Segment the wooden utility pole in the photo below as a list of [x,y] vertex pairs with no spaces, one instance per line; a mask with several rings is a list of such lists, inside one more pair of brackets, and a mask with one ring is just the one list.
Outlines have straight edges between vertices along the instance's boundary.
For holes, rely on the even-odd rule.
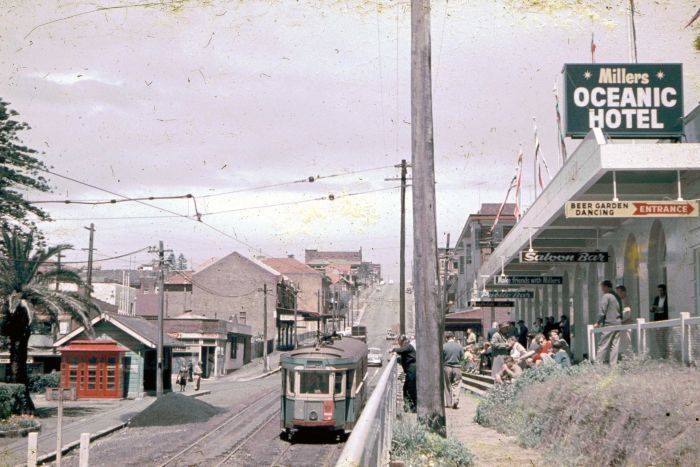
[[[406,334],[405,297],[406,292],[405,269],[405,253],[406,239],[405,228],[406,206],[405,200],[406,196],[407,180],[407,168],[411,166],[403,158],[401,163],[394,167],[401,168],[401,174],[399,179],[401,183],[401,200],[400,207],[401,211],[400,228],[400,242],[399,275],[399,285],[400,289],[399,296],[399,334]],[[395,178],[389,178],[385,181],[393,181],[398,180]]]
[[93,262],[94,240],[94,236],[95,228],[92,222],[89,227],[84,228],[90,231],[89,238],[88,256],[87,273],[86,288],[85,295],[87,300],[90,300],[91,296],[92,286]]
[[265,373],[269,371],[268,350],[268,316],[267,297],[268,291],[266,282],[263,286],[263,312],[264,310],[263,319],[263,355],[264,371]]
[[431,75],[430,0],[411,0],[411,96],[413,229],[414,243],[413,282],[415,305],[415,322],[417,349],[417,388],[418,418],[421,423],[442,436],[446,436],[444,402],[444,380],[441,362],[442,340],[440,334],[438,307],[438,285],[436,216]]
[[159,267],[159,299],[158,318],[157,323],[158,327],[157,344],[157,363],[156,386],[156,397],[161,397],[163,394],[163,324],[164,312],[164,292],[165,274],[164,270],[165,266],[163,241],[159,241],[158,253]]
[[294,349],[298,348],[298,327],[297,323],[298,315],[298,311],[297,300],[298,290],[293,290],[294,302],[294,312],[293,317],[294,321],[293,336],[293,347]]

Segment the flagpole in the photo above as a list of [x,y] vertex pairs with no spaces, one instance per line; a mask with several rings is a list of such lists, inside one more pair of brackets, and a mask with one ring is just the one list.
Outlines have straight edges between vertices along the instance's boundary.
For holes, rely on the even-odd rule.
[[629,59],[630,63],[638,63],[637,55],[636,32],[635,22],[634,15],[634,0],[629,0],[628,17],[628,25]]
[[[535,149],[533,157],[533,161],[534,165],[533,168],[533,189],[534,193],[533,206],[537,198],[537,179],[538,159],[538,155],[537,146],[535,145]],[[535,118],[533,115],[533,122],[535,122]],[[536,133],[535,135],[535,142],[536,144]]]

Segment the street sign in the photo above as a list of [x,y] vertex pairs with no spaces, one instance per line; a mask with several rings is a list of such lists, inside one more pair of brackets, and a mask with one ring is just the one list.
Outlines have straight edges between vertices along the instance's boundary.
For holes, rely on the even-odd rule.
[[570,251],[568,252],[549,252],[527,251],[520,252],[520,263],[591,263],[608,262],[608,253],[599,251],[589,252]]
[[516,298],[520,299],[523,298],[530,299],[534,298],[534,292],[530,290],[490,290],[486,292],[488,298]]
[[506,301],[484,300],[477,301],[469,301],[469,306],[474,307],[480,307],[484,308],[491,307],[514,307],[515,303],[512,301]]
[[567,137],[582,138],[594,127],[600,128],[612,138],[680,138],[683,131],[683,103],[682,64],[651,63],[649,64],[566,64],[563,69],[565,89],[565,120]]
[[496,276],[495,283],[499,285],[559,285],[563,284],[563,276]]
[[571,201],[566,203],[564,215],[568,218],[600,218],[669,217],[699,217],[698,200],[676,201],[655,201]]

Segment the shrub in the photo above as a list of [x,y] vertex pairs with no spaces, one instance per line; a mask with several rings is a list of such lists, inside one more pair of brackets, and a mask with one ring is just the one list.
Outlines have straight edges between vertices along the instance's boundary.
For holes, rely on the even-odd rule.
[[44,393],[46,388],[54,388],[59,387],[60,381],[60,372],[55,372],[48,374],[31,375],[29,378],[29,382],[28,384],[30,392],[35,393]]
[[6,419],[13,414],[20,414],[26,412],[28,407],[28,402],[25,393],[25,386],[21,384],[14,384],[0,383],[0,420]]
[[6,419],[0,420],[0,431],[11,431],[23,429],[28,428],[34,428],[39,425],[38,420],[32,416],[24,415],[13,415]]
[[595,465],[693,465],[700,456],[700,424],[696,422],[700,414],[700,403],[695,396],[700,383],[700,374],[697,370],[666,362],[632,359],[615,366],[585,364],[565,370],[554,365],[527,371],[509,388],[499,388],[487,396],[477,409],[476,421],[505,433],[517,436],[521,444],[541,450],[547,459],[561,465],[591,464],[593,458]]
[[473,455],[464,445],[457,440],[449,438],[444,438],[431,432],[419,423],[400,420],[394,425],[392,441],[392,459],[401,460],[409,467],[430,465],[451,466],[471,466],[473,461]]

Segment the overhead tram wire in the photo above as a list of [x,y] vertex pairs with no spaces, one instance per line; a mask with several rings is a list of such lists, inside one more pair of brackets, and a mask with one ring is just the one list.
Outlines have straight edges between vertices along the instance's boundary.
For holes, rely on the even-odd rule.
[[[396,189],[400,188],[400,186],[393,186],[370,190],[336,195],[332,194],[319,197],[292,201],[262,205],[250,206],[210,212],[200,213],[202,217],[227,213],[279,207],[302,204],[318,201],[334,201],[341,198],[357,196]],[[178,214],[179,215],[145,216],[124,216],[102,217],[59,218],[53,220],[57,221],[74,221],[99,220],[155,219],[185,217],[196,221],[195,217]]]
[[[257,248],[231,234],[228,233],[201,220],[199,216],[196,218],[182,214],[176,212],[153,204],[142,201],[134,201],[140,204],[180,217],[196,222],[205,226],[210,229],[215,231],[249,248],[254,251],[258,251],[262,252],[261,248]],[[61,174],[56,173],[47,169],[39,169],[45,172],[73,182],[122,198],[129,199],[129,197],[83,181]]]
[[[115,256],[98,259],[93,259],[92,263],[109,261],[131,256],[140,252],[147,251],[149,247],[145,247],[140,249],[126,253]],[[73,264],[86,264],[89,262],[87,261],[44,261],[43,264],[58,264],[62,265]],[[11,260],[17,262],[32,263],[36,263],[36,261],[26,260],[17,260],[13,259]]]
[[[266,189],[302,183],[312,183],[319,180],[334,178],[381,170],[389,168],[393,168],[393,165],[382,166],[324,175],[313,175],[306,178],[283,182],[239,189],[220,193],[214,193],[196,196],[190,193],[182,195],[171,195],[140,197],[129,197],[101,189],[92,185],[83,182],[82,184],[120,197],[124,199],[90,200],[72,200],[68,199],[60,200],[39,200],[27,201],[31,204],[70,204],[93,205],[101,205],[114,204],[128,202],[139,202],[161,200],[192,199],[194,204],[196,215],[198,212],[196,198],[202,199],[232,194]],[[44,171],[48,173],[77,183],[81,183],[75,179],[47,170]],[[171,213],[176,216],[180,217],[184,214]]]

